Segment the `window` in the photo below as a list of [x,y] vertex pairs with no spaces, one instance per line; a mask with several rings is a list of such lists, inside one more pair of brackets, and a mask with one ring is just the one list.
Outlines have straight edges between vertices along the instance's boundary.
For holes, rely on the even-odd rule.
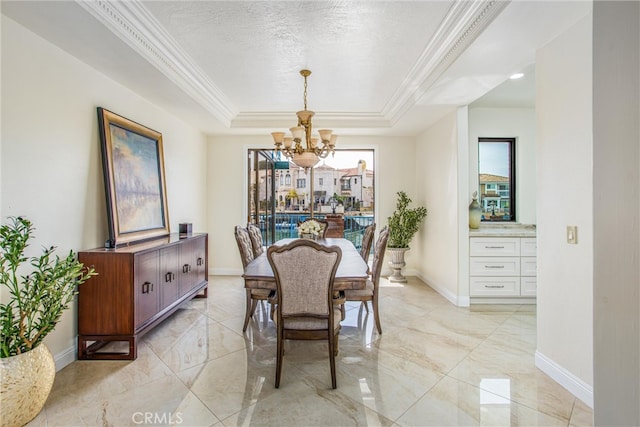
[[312,214],[320,218],[333,213],[329,200],[333,197],[339,201],[335,213],[343,215],[344,221],[344,237],[350,239],[358,249],[361,244],[363,232],[366,226],[375,221],[375,180],[374,149],[337,149],[335,155],[322,160],[315,169],[304,170],[274,151],[259,149],[249,149],[249,172],[247,193],[249,221],[260,225],[263,232],[263,240],[269,244],[282,238],[297,236],[295,229],[291,225]]
[[516,221],[515,187],[515,138],[479,138],[478,149],[479,199],[482,209],[482,221]]

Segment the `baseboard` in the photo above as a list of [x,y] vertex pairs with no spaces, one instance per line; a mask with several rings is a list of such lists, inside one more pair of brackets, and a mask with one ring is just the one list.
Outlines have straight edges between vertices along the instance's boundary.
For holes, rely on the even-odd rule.
[[61,352],[54,355],[54,359],[56,368],[56,372],[71,364],[76,360],[77,348],[73,346]]
[[426,284],[437,292],[453,304],[459,307],[469,307],[470,303],[470,300],[468,296],[460,296],[452,292],[446,287],[439,284],[435,281],[431,279],[426,277],[423,274],[419,273],[415,275]]
[[574,395],[591,408],[593,409],[593,387],[589,385],[538,351],[535,351],[535,366],[546,374]]
[[240,276],[243,274],[243,270],[241,269],[225,268],[210,268],[209,271],[209,275],[226,276]]

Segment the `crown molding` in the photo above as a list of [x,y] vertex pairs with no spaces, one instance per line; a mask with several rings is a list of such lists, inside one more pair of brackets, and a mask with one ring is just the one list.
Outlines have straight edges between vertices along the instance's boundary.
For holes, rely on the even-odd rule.
[[76,0],[77,3],[162,73],[193,99],[224,124],[230,127],[231,120],[236,116],[237,112],[230,101],[224,94],[206,75],[200,68],[166,31],[139,0],[130,0],[123,2],[115,2],[104,0],[87,1]]
[[410,109],[416,105],[416,101],[420,99],[422,94],[434,84],[437,80],[493,20],[512,0],[475,0],[466,2],[456,2],[450,9],[433,36],[401,85],[384,107],[382,113],[389,121],[393,125]]
[[[386,128],[391,127],[391,123],[382,115],[378,113],[358,112],[320,112],[313,116],[314,128],[332,128],[336,129],[343,128]],[[275,128],[279,127],[285,129],[295,125],[297,119],[294,112],[245,112],[239,114],[231,122],[231,128]]]
[[[228,128],[257,128],[278,126],[289,127],[293,121],[291,112],[281,113],[239,112],[225,95],[208,77],[180,46],[139,0],[129,0],[125,2],[114,2],[106,0],[96,0],[92,1],[76,0],[78,4],[116,35]],[[331,112],[319,113],[314,117],[315,127],[352,128],[388,128],[398,122],[417,102],[421,97],[508,4],[511,0],[474,0],[462,2],[455,2],[403,82],[386,104],[381,112]]]

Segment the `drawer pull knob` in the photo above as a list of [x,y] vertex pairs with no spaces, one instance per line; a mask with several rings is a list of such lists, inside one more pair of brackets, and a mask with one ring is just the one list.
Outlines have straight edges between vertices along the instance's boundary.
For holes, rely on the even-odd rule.
[[489,288],[493,288],[497,289],[504,288],[504,285],[487,285],[484,287]]
[[191,270],[191,265],[189,264],[184,264],[183,267],[183,273],[189,273]]
[[204,263],[204,259],[200,257],[197,260],[197,264],[198,266],[202,266]]
[[149,282],[144,282],[142,285],[141,289],[143,294],[146,294],[153,290],[153,283]]
[[503,249],[506,247],[502,246],[485,246],[485,249]]
[[503,265],[485,265],[485,268],[488,269],[502,269],[506,267]]

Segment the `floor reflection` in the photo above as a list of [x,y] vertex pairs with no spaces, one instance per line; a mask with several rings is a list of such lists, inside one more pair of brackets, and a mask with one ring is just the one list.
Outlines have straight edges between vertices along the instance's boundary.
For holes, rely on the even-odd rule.
[[208,299],[193,300],[141,339],[137,361],[76,361],[59,372],[45,409],[30,425],[57,426],[96,425],[139,425],[140,416],[150,414],[153,425],[214,426],[276,425],[280,426],[425,425],[592,425],[592,410],[533,366],[536,343],[536,307],[522,305],[455,307],[415,277],[403,286],[393,286],[381,278],[380,301],[383,335],[377,334],[372,313],[358,302],[347,302],[336,363],[338,388],[332,391],[326,343],[287,341],[281,389],[274,389],[276,338],[268,304],[260,304],[243,335],[245,295],[242,278],[211,276]]

